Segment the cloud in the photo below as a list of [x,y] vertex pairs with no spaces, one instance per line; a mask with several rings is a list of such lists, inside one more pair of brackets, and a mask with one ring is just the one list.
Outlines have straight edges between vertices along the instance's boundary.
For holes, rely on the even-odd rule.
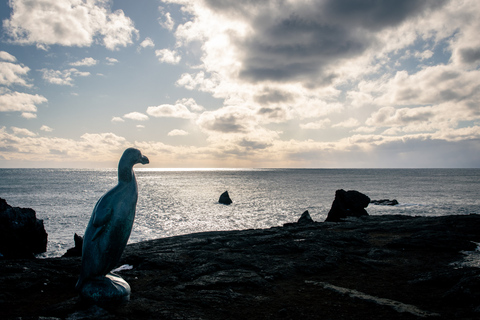
[[20,115],[24,118],[28,119],[32,119],[37,118],[37,115],[34,113],[28,112],[24,112]]
[[98,61],[90,57],[87,57],[82,60],[72,63],[70,63],[70,65],[75,66],[92,66],[97,64],[98,62]]
[[[145,121],[149,119],[148,116],[142,113],[138,112],[133,112],[126,114],[122,117],[129,119],[139,121]],[[113,122],[113,119],[112,120]]]
[[158,20],[159,24],[164,28],[171,31],[173,30],[175,23],[171,16],[172,15],[168,12],[165,12],[163,7],[160,6],[159,9],[161,16]]
[[151,106],[147,108],[147,114],[154,117],[168,117],[177,118],[190,119],[195,116],[185,105],[177,102],[175,105],[165,104],[157,106]]
[[28,67],[13,63],[0,61],[0,85],[10,86],[13,85],[19,85],[27,87],[31,87],[32,85],[27,83],[25,79],[26,75],[31,70]]
[[40,129],[41,130],[47,132],[53,132],[51,131],[55,130],[50,127],[45,125],[42,125]]
[[16,62],[16,60],[15,56],[12,55],[5,51],[0,51],[0,60],[2,60],[10,62]]
[[113,117],[111,120],[111,122],[125,122],[125,120],[123,118],[119,117]]
[[37,44],[42,47],[56,44],[64,46],[91,46],[97,38],[107,49],[114,50],[122,46],[126,46],[132,43],[132,38],[138,34],[131,19],[125,16],[122,10],[111,12],[109,1],[95,0],[86,2],[73,0],[60,1],[52,0],[34,1],[18,0],[13,0],[8,2],[12,10],[11,17],[3,21],[3,27],[13,42],[20,44]]
[[40,70],[43,74],[43,79],[50,83],[58,85],[64,85],[73,86],[73,77],[77,77],[81,76],[83,77],[91,75],[89,72],[82,72],[74,68],[62,70],[45,69],[45,68]]
[[241,107],[235,107],[231,106],[222,108],[215,111],[207,111],[200,115],[196,123],[204,130],[222,133],[247,133],[253,129],[256,123],[256,119],[254,114],[250,109]]
[[0,112],[28,112],[30,113],[38,111],[36,105],[44,103],[48,101],[45,97],[37,94],[35,95],[25,93],[15,92],[0,95]]
[[115,65],[113,64],[120,62],[117,59],[109,57],[106,58],[107,62],[107,65]]
[[154,47],[155,45],[152,39],[148,37],[146,37],[140,44],[141,47],[143,48],[150,47]]
[[304,124],[300,124],[300,128],[305,129],[319,129],[326,128],[331,122],[331,120],[327,118],[328,119],[324,119],[313,122],[311,122]]
[[34,133],[29,130],[24,128],[12,127],[11,128],[11,129],[15,135],[25,136],[30,137],[35,137],[37,134]]
[[339,127],[350,128],[355,127],[360,125],[360,123],[357,119],[353,118],[350,118],[346,120],[341,122],[331,126],[334,127]]
[[177,64],[180,62],[181,58],[177,51],[166,49],[162,49],[160,50],[156,50],[155,53],[161,63],[162,62],[172,64]]
[[[402,23],[431,12],[441,7],[446,1],[417,1],[411,0],[399,2],[369,2],[356,6],[347,1],[328,0],[319,2],[305,1],[288,2],[278,1],[268,1],[243,3],[208,1],[201,7],[192,1],[180,1],[196,18],[178,27],[176,32],[177,38],[185,44],[197,40],[204,42],[204,54],[203,61],[208,71],[219,70],[230,64],[230,74],[234,74],[244,81],[253,82],[265,81],[277,83],[290,82],[301,82],[308,86],[322,87],[331,83],[339,77],[338,65],[358,58],[372,49],[376,49],[381,43],[382,39],[376,36],[383,30],[396,28]],[[218,23],[213,25],[212,20]]]
[[175,129],[171,131],[168,134],[168,136],[184,136],[190,134],[186,131],[178,129]]

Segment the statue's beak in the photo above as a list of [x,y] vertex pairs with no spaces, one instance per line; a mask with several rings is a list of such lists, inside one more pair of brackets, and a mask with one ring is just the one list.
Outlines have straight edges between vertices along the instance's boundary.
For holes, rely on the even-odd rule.
[[149,164],[149,160],[146,156],[142,156],[140,160],[140,163],[145,164]]

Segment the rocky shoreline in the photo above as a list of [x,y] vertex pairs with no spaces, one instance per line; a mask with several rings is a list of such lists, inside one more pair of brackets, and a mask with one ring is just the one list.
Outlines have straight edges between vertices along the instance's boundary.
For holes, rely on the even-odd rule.
[[437,217],[369,216],[348,219],[344,222],[320,222],[292,223],[267,229],[199,233],[154,240],[128,245],[120,262],[129,266],[118,273],[131,285],[132,293],[129,303],[121,306],[96,306],[82,303],[74,290],[80,267],[80,257],[0,260],[0,319],[7,319],[381,319],[411,319],[424,318],[447,319],[477,319],[480,315],[480,269],[459,264],[465,255],[461,252],[475,250],[480,239],[480,215],[474,215]]

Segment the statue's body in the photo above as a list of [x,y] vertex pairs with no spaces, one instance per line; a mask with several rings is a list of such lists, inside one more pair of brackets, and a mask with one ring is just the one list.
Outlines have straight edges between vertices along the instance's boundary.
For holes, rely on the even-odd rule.
[[124,290],[130,292],[128,284],[118,276],[111,274],[107,275],[118,263],[129,238],[134,220],[138,194],[136,178],[132,167],[138,163],[146,164],[150,162],[138,149],[129,148],[123,153],[118,166],[118,184],[99,199],[94,209],[84,235],[82,254],[82,267],[79,279],[76,286],[82,296],[97,301],[103,295],[107,295],[106,300],[113,299],[116,293],[109,293],[110,289],[105,289],[102,287],[117,287],[123,281]]

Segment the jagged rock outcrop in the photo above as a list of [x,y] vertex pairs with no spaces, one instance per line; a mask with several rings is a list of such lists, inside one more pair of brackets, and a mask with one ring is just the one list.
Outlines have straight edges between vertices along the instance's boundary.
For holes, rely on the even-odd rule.
[[35,254],[46,252],[47,248],[47,241],[48,235],[46,231],[42,220],[36,218],[36,212],[30,208],[25,208],[13,207],[8,204],[5,199],[0,198],[0,253],[6,258],[33,258]]
[[74,236],[74,240],[75,246],[72,248],[68,249],[66,253],[62,256],[65,257],[80,257],[82,256],[83,238],[75,233]]
[[314,223],[314,222],[309,213],[307,209],[306,211],[303,212],[301,216],[297,222],[299,224],[309,224]]
[[382,199],[380,200],[371,200],[370,203],[376,205],[387,205],[392,206],[397,205],[400,203],[395,199],[392,200],[388,199]]
[[337,222],[341,221],[347,217],[353,217],[368,216],[367,211],[363,208],[366,208],[370,202],[370,198],[364,194],[359,192],[355,190],[351,190],[347,191],[340,189],[335,192],[335,198],[332,204],[331,208],[325,221],[330,222]]
[[226,192],[222,193],[219,199],[219,203],[228,205],[232,203],[232,201],[229,196],[228,191],[224,191]]

